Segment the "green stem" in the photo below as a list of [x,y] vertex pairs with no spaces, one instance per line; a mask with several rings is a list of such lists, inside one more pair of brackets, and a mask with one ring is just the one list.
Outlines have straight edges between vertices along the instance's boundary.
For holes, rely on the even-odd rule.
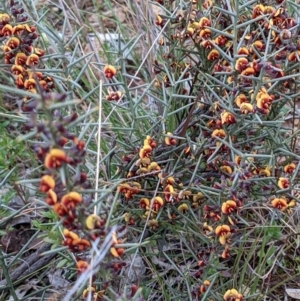
[[0,265],[2,269],[4,275],[7,282],[7,288],[9,288],[12,298],[13,296],[14,301],[19,301],[19,300],[15,292],[12,281],[11,280],[9,272],[7,268],[7,267],[3,254],[2,250],[0,248]]

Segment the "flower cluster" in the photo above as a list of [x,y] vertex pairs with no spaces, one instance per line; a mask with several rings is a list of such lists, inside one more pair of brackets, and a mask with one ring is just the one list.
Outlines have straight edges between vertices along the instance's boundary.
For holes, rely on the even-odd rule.
[[241,294],[235,289],[231,289],[225,292],[224,297],[223,297],[225,301],[242,301],[244,300],[242,294]]
[[[286,190],[291,189],[289,177],[295,170],[295,163],[277,167],[272,171],[254,158],[263,152],[256,150],[254,139],[261,145],[266,146],[264,138],[255,138],[259,130],[254,127],[244,135],[239,129],[245,120],[251,120],[251,114],[269,115],[273,107],[283,105],[282,91],[289,91],[293,82],[284,78],[287,74],[285,70],[289,70],[289,74],[293,74],[293,65],[298,59],[299,45],[295,19],[291,18],[284,6],[275,7],[253,4],[251,15],[246,8],[242,13],[237,23],[237,29],[233,36],[233,30],[224,30],[223,34],[213,29],[221,26],[225,29],[231,22],[230,17],[214,10],[212,1],[202,4],[203,14],[197,6],[197,1],[192,1],[189,14],[185,11],[178,11],[174,23],[170,22],[170,28],[175,28],[175,32],[170,30],[169,42],[163,41],[159,43],[163,53],[161,57],[170,67],[176,83],[176,76],[183,78],[182,72],[187,72],[192,79],[194,83],[201,83],[201,75],[197,78],[199,65],[205,72],[211,70],[213,75],[221,82],[226,78],[226,84],[217,88],[211,96],[210,107],[202,119],[202,124],[207,119],[206,124],[199,133],[191,129],[190,136],[202,135],[208,139],[206,146],[202,153],[204,161],[209,160],[210,162],[203,171],[209,175],[204,179],[207,185],[213,183],[212,188],[222,191],[223,198],[219,205],[206,203],[203,207],[204,218],[215,222],[227,220],[228,224],[216,224],[215,233],[222,245],[230,243],[236,216],[242,208],[253,188],[253,179],[276,177],[278,189]],[[269,200],[268,205],[282,211],[295,205],[295,201],[290,197],[278,197]],[[186,44],[182,49],[182,54],[187,54],[185,62],[176,62],[175,56],[165,52],[173,42]],[[157,56],[154,66],[157,81],[156,88],[171,86],[165,82],[162,65]],[[170,182],[166,177],[164,191],[165,201],[176,200],[176,191],[173,186],[174,180]],[[191,51],[197,51],[203,60],[198,61],[189,59]],[[264,190],[274,193],[277,187],[260,182]],[[158,15],[154,23],[161,27],[166,25],[165,19]],[[237,155],[232,158],[232,147],[236,148],[236,153],[249,153],[243,160]],[[271,84],[274,79],[278,79],[278,89],[271,89]],[[252,23],[249,31],[244,31],[245,26],[253,19],[258,21]],[[266,46],[267,35],[271,39]],[[287,56],[287,63],[281,64]],[[266,50],[270,54],[266,60]],[[171,67],[176,65],[176,72]],[[211,176],[218,173],[220,177]],[[207,63],[202,63],[206,57]],[[236,44],[235,38],[240,43]],[[268,151],[267,146],[264,151]],[[214,155],[215,159],[211,160]]]
[[[27,91],[34,94],[38,91],[43,92],[48,92],[56,87],[55,86],[52,77],[49,76],[40,72],[36,72],[35,69],[39,67],[41,57],[46,53],[43,49],[35,47],[35,43],[38,37],[35,27],[26,23],[28,18],[24,13],[24,11],[18,4],[11,0],[9,5],[10,11],[10,15],[5,13],[0,13],[0,37],[4,38],[5,43],[2,48],[4,55],[4,63],[10,66],[11,73],[14,77],[16,87]],[[25,98],[21,106],[22,110],[25,111],[30,110],[31,106],[27,102],[29,98]]]
[[[253,6],[251,16],[247,10],[242,14],[238,23],[238,32],[233,35],[233,30],[228,30],[221,34],[213,29],[223,25],[225,29],[230,22],[230,17],[219,13],[204,16],[194,2],[191,7],[192,12],[187,20],[185,11],[178,11],[174,23],[175,33],[170,35],[170,40],[187,43],[186,53],[196,50],[204,56],[209,63],[202,67],[208,70],[212,69],[216,77],[226,74],[228,85],[239,85],[239,89],[233,92],[236,99],[236,103],[242,114],[257,112],[261,114],[269,114],[271,105],[278,96],[268,92],[269,85],[263,83],[254,93],[252,86],[255,79],[262,78],[264,82],[282,78],[286,75],[282,67],[283,60],[287,57],[288,65],[293,64],[299,60],[300,46],[297,38],[296,21],[288,15],[286,8],[282,7],[276,8],[259,4]],[[162,57],[167,60],[170,67],[176,66],[179,76],[184,69],[187,74],[193,74],[193,67],[196,63],[192,61],[177,63],[172,55],[165,53]],[[253,24],[250,31],[245,34],[244,29],[249,20],[258,19]],[[166,75],[156,79],[156,86],[166,85]],[[283,80],[279,83],[285,89],[291,87],[292,80]],[[164,18],[158,15],[155,23],[159,26],[165,26]],[[155,65],[156,74],[160,74],[163,69],[157,58]],[[265,50],[269,52],[268,61],[264,57]],[[266,38],[269,34],[271,38],[266,46]],[[238,47],[234,47],[236,38],[239,42]],[[229,118],[228,123],[234,123],[234,118]],[[162,42],[158,44],[165,48],[166,43]],[[217,22],[220,16],[222,21],[218,26]],[[211,6],[209,12],[212,8],[213,2],[211,1]],[[226,117],[222,117],[223,124]],[[225,90],[226,94],[230,92]]]
[[[199,192],[193,195],[191,191],[182,189],[182,183],[173,177],[164,173],[158,163],[151,159],[155,156],[154,152],[157,146],[157,143],[152,137],[148,136],[144,139],[144,143],[138,152],[138,159],[133,163],[135,156],[131,155],[123,156],[123,161],[132,166],[127,174],[127,181],[118,186],[117,191],[122,194],[127,202],[136,198],[138,199],[138,206],[143,213],[134,217],[126,215],[125,220],[130,221],[133,225],[135,220],[141,218],[145,220],[149,217],[148,227],[151,229],[155,229],[159,226],[156,218],[161,208],[163,208],[165,204],[176,204],[176,210],[170,215],[168,219],[175,219],[178,213],[182,213],[183,214],[189,211],[189,202],[193,208],[197,208],[199,203],[203,198],[203,194]],[[157,180],[160,187],[155,197],[150,197],[149,193],[143,189],[147,182]],[[172,137],[172,133],[168,133],[164,141],[164,147],[170,148],[174,147],[177,143],[176,139]],[[189,154],[188,149],[183,149],[184,154]]]
[[[97,242],[100,244],[105,238],[109,230],[106,224],[106,214],[99,216],[93,213],[93,209],[92,196],[84,191],[90,187],[90,183],[87,180],[87,174],[81,168],[86,152],[84,140],[80,139],[69,130],[67,126],[78,118],[76,113],[70,115],[64,116],[57,110],[53,111],[47,107],[45,109],[52,117],[52,121],[44,120],[37,121],[37,117],[34,111],[30,113],[32,118],[25,123],[25,129],[30,130],[37,129],[41,137],[44,137],[44,141],[40,141],[34,144],[33,148],[38,159],[42,161],[44,166],[44,172],[40,181],[39,190],[46,194],[45,202],[49,205],[58,216],[63,227],[63,238],[62,245],[66,246],[72,252],[76,255],[76,267],[79,274],[89,269],[89,261],[88,256],[91,249],[91,244]],[[123,263],[120,258],[124,252],[124,248],[117,246],[123,242],[115,234],[111,242],[111,246],[110,250],[111,258],[107,264],[107,268],[114,274],[118,274],[123,267]],[[46,102],[49,104],[57,102],[56,97],[60,97],[60,101],[63,101],[64,97],[53,94],[46,94],[43,99],[48,98]],[[134,188],[130,187],[125,189],[128,196],[134,192]]]
[[[31,119],[26,125],[27,128],[39,127],[41,135],[46,138],[43,142],[36,143],[33,148],[38,158],[43,161],[45,170],[40,182],[39,190],[46,194],[45,202],[49,205],[58,216],[63,227],[63,238],[62,245],[66,246],[70,251],[76,254],[76,267],[79,274],[89,269],[89,261],[88,257],[91,249],[91,244],[97,240],[99,244],[105,239],[108,230],[105,215],[101,217],[93,213],[92,196],[83,192],[85,189],[90,188],[86,173],[80,169],[81,164],[84,160],[85,152],[86,154],[84,141],[79,139],[66,128],[64,121],[77,120],[77,115],[62,117],[56,111],[51,122],[47,121],[40,121],[34,125]],[[111,243],[111,257],[118,259],[125,250],[116,246],[122,242],[115,236]],[[116,263],[122,263],[111,260],[107,265],[114,273],[118,273],[122,267],[122,264],[116,271]],[[71,176],[69,166],[76,172]]]

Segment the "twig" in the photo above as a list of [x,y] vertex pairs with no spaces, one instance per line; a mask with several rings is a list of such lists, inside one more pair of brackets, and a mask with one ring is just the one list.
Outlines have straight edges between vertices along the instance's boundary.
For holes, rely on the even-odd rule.
[[[32,254],[27,258],[25,260],[20,266],[13,271],[10,275],[5,273],[6,272],[8,273],[6,266],[4,262],[3,255],[1,251],[0,261],[2,266],[5,277],[5,279],[1,281],[0,282],[0,290],[3,290],[9,288],[9,289],[14,291],[13,288],[13,282],[28,275],[42,267],[52,259],[56,254],[54,253],[41,257],[41,253],[42,253],[50,249],[51,245],[50,244],[46,244],[42,246],[42,247]],[[14,299],[17,300],[19,299]]]

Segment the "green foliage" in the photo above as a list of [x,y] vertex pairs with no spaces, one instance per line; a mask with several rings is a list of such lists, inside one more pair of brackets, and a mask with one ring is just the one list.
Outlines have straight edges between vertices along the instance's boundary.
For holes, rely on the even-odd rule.
[[1,130],[2,134],[0,138],[0,177],[3,179],[11,169],[13,169],[16,165],[20,165],[21,161],[25,160],[29,157],[27,155],[23,153],[24,147],[24,143],[18,141],[14,138],[9,137],[4,129],[3,129]]

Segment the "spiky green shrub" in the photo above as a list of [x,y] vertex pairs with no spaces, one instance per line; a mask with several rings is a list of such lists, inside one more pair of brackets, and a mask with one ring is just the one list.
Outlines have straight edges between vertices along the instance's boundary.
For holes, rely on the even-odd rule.
[[[10,119],[15,118],[14,109],[21,116],[17,121],[25,125],[21,133],[36,154],[40,172],[37,180],[27,179],[17,182],[22,185],[39,182],[39,197],[46,199],[45,212],[52,210],[45,228],[40,220],[36,225],[53,245],[53,252],[62,252],[57,265],[69,264],[68,271],[77,266],[78,281],[70,271],[67,279],[75,282],[66,299],[76,294],[96,300],[137,299],[141,296],[148,300],[242,300],[283,299],[285,285],[290,285],[299,272],[293,261],[297,259],[298,157],[298,92],[300,48],[297,22],[298,6],[293,2],[272,2],[268,3],[233,1],[158,1],[150,6],[134,1],[127,3],[134,20],[129,28],[115,21],[121,35],[104,41],[97,35],[92,35],[93,28],[77,28],[84,15],[84,11],[61,10],[66,13],[61,35],[37,13],[26,20],[20,19],[24,11],[6,11],[1,15],[5,69],[7,74],[1,87],[4,94]],[[97,53],[83,53],[79,45],[87,39],[100,42],[91,49]],[[157,16],[150,15],[155,6],[161,11]],[[32,18],[37,20],[34,26],[28,21]],[[61,243],[67,248],[54,249]],[[9,278],[8,265],[4,275]],[[10,10],[16,3],[10,1]],[[23,100],[15,102],[16,95]]]

